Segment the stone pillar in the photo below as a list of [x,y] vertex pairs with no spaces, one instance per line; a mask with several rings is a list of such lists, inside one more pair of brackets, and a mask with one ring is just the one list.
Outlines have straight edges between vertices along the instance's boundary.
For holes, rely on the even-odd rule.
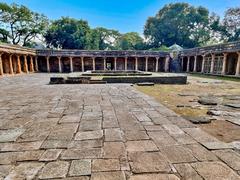
[[46,58],[47,64],[47,72],[50,73],[50,69],[49,58],[51,57],[47,56]]
[[12,53],[10,56],[9,54],[9,66],[10,74],[14,74],[13,69],[12,57]]
[[73,57],[69,57],[70,61],[70,72],[73,72]]
[[60,56],[56,57],[58,58],[58,61],[59,73],[62,73],[61,58]]
[[20,55],[17,55],[17,73],[22,73],[21,68],[21,66]]
[[238,58],[237,62],[236,71],[235,75],[238,76],[240,75],[240,52],[236,53],[238,54]]
[[145,70],[147,73],[148,69],[148,58],[150,57],[146,57],[145,60]]
[[169,61],[170,57],[168,55],[165,59],[165,67],[164,68],[165,72],[168,72],[169,70]]
[[104,57],[104,72],[106,69],[106,57]]
[[154,71],[158,72],[158,67],[160,56],[158,59],[156,56],[156,68],[155,66],[156,70]]
[[203,60],[202,61],[201,73],[204,73],[205,60],[205,55],[202,55]]
[[38,71],[39,71],[38,66],[38,56],[36,56],[35,59],[35,70]]
[[127,57],[125,57],[125,71],[127,71]]
[[187,70],[185,71],[189,72],[190,70],[190,56],[188,56],[187,59]]
[[196,72],[197,72],[197,56],[198,55],[194,56],[194,67],[193,71]]
[[34,57],[30,56],[30,71],[33,72],[34,72],[34,69],[33,58]]
[[115,72],[117,69],[117,59],[118,58],[114,57],[114,68]]
[[95,61],[95,57],[91,58],[93,59],[93,71],[95,71],[96,67]]
[[82,72],[84,72],[84,57],[81,57],[81,60]]
[[215,58],[215,54],[212,54],[211,66],[210,73],[213,74],[214,72],[214,64]]
[[135,57],[135,71],[138,71],[138,59],[139,58]]
[[24,71],[25,73],[29,73],[28,68],[27,60],[27,56],[25,54],[24,56]]
[[221,74],[224,75],[226,74],[227,60],[227,53],[223,53],[224,56],[223,61],[222,70]]
[[4,75],[3,67],[2,58],[2,53],[0,53],[0,75]]

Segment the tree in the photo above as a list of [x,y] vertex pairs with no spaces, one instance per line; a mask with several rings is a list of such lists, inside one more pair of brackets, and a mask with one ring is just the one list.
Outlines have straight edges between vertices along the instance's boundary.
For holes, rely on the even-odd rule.
[[81,20],[77,20],[72,18],[66,17],[62,17],[61,19],[53,21],[49,28],[44,36],[46,40],[48,47],[62,48],[67,49],[88,49],[90,42],[90,37],[89,32],[90,34],[90,28],[87,21]]
[[138,33],[134,32],[130,32],[130,33],[123,34],[119,40],[118,45],[119,49],[124,50],[141,50],[145,48],[145,43],[144,45],[143,39]]
[[144,30],[144,34],[146,38],[151,45],[151,47],[156,48],[162,45],[170,46],[175,43],[183,47],[188,47],[188,48],[197,46],[202,45],[209,39],[209,12],[206,8],[202,7],[198,7],[196,8],[186,3],[177,3],[173,4],[169,4],[164,6],[158,13],[155,17],[149,17],[146,23]]
[[240,8],[238,7],[236,8],[229,8],[225,13],[224,19],[223,20],[223,24],[225,28],[225,31],[223,31],[223,34],[227,35],[228,39],[228,41],[235,41],[240,40]]
[[95,49],[104,50],[111,49],[109,50],[115,49],[117,40],[120,38],[120,33],[118,31],[114,30],[110,30],[105,28],[99,27],[100,28],[96,28],[92,30],[91,31],[91,49]]
[[5,42],[9,41],[13,44],[19,44],[25,46],[29,44],[36,38],[44,32],[48,24],[48,20],[47,17],[41,14],[33,12],[26,7],[21,5],[20,6],[16,4],[9,5],[5,3],[0,3],[0,29],[1,41]]

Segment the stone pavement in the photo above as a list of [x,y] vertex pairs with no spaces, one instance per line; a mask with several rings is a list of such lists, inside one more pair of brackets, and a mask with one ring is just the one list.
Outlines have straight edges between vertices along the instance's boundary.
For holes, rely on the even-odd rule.
[[5,77],[0,79],[0,179],[54,179],[93,180],[167,180],[187,179],[198,180],[202,179],[217,180],[236,180],[240,179],[240,162],[239,145],[227,144],[219,141],[157,102],[152,98],[139,92],[129,85],[125,84],[90,85],[48,85],[49,74],[32,74],[27,76]]

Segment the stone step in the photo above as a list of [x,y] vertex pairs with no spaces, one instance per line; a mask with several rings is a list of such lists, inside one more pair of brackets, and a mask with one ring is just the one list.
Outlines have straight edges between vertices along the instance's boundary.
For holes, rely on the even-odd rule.
[[106,81],[98,80],[91,80],[90,79],[89,84],[106,84],[107,82]]

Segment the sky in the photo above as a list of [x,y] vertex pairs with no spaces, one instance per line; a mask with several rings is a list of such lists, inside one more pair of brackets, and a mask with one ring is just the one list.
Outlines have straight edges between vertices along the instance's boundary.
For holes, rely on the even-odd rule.
[[104,27],[110,29],[116,29],[122,33],[131,32],[137,32],[143,35],[144,26],[148,17],[151,16],[155,16],[156,14],[165,4],[177,2],[186,2],[191,4],[195,6],[203,6],[209,9],[210,12],[214,12],[222,17],[227,8],[240,6],[240,0],[186,0],[182,1],[176,0],[1,0],[1,2],[22,4],[34,11],[45,14],[48,18],[52,20],[57,19],[63,16],[67,16],[79,19],[87,20],[89,24],[92,28],[99,27]]

